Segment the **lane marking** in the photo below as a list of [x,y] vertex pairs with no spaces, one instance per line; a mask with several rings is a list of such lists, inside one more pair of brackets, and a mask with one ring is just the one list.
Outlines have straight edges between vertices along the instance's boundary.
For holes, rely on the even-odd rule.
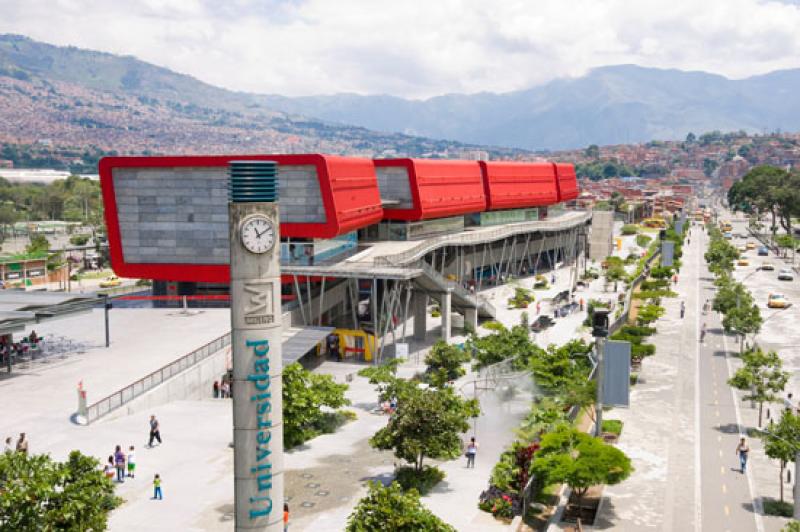
[[725,505],[724,507],[724,511],[726,516],[730,516],[730,509],[728,505]]
[[[695,271],[696,277],[696,289],[695,336],[698,340],[696,343],[694,397],[695,408],[694,439],[695,447],[694,451],[695,493],[695,530],[698,531],[702,530],[702,514],[701,491],[702,482],[701,475],[701,453],[700,430],[700,367],[700,348],[701,344],[699,340],[700,332],[700,301],[701,297],[700,284],[700,273],[701,265],[698,257]],[[701,239],[697,239],[695,247],[698,256],[701,250],[699,251]]]
[[722,486],[722,492],[723,494],[727,493],[727,489],[726,484],[723,483]]
[[720,417],[720,413],[719,410],[716,410],[715,413],[716,417],[720,418],[718,417]]
[[722,476],[723,475],[725,474],[725,466],[720,466],[720,470]]
[[[753,505],[754,512],[752,512],[758,532],[764,532],[764,527],[762,517],[763,510],[762,503],[760,498],[755,497],[755,489],[753,477],[751,475],[751,467],[745,474],[747,481],[751,501]],[[729,387],[734,408],[737,426],[740,436],[745,436],[743,429],[739,404],[733,387]],[[732,370],[728,347],[727,337],[723,332],[724,355],[729,379],[732,375]]]
[[722,458],[722,456],[723,454],[721,449],[718,449],[718,453],[720,458]]

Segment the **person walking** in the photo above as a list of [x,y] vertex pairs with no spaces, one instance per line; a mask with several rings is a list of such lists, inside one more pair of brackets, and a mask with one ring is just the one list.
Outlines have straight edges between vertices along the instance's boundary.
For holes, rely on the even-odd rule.
[[219,398],[220,392],[220,386],[218,381],[214,381],[212,391],[213,389],[213,398]]
[[283,509],[283,514],[284,532],[288,532],[289,526],[289,506],[285,501]]
[[703,323],[701,328],[700,335],[700,343],[704,343],[704,339],[706,334],[706,328],[707,330],[706,323]]
[[466,446],[466,450],[465,454],[467,459],[467,468],[474,468],[475,458],[478,449],[478,445],[476,441],[475,437],[471,437],[470,441]]
[[739,444],[737,446],[735,451],[739,458],[740,462],[740,471],[743,475],[746,471],[746,467],[748,459],[749,448],[744,437],[741,437]]
[[541,310],[541,303],[537,301],[536,306],[536,314],[539,315]]
[[5,439],[4,450],[5,453],[9,453],[14,451],[13,440],[10,436]]
[[223,381],[221,387],[222,393],[222,397],[225,398],[229,398],[230,396],[230,386],[228,382],[229,381]]
[[16,451],[27,455],[29,446],[28,441],[25,433],[20,433],[19,439],[16,444]]
[[683,319],[685,315],[685,309],[686,309],[685,305],[685,301],[681,301],[680,310],[680,318]]
[[784,400],[784,407],[786,411],[792,412],[793,408],[793,393],[789,392]]
[[707,298],[703,306],[703,315],[706,315],[710,309],[710,302]]
[[125,453],[121,450],[121,446],[117,445],[115,449],[114,456],[114,460],[116,472],[117,482],[122,483],[124,482],[126,462],[126,458]]
[[160,434],[160,422],[156,419],[155,415],[151,415],[149,425],[150,423],[150,431],[148,447],[153,448],[153,441],[157,440],[160,445],[162,441]]
[[129,448],[129,451],[127,455],[127,476],[131,478],[135,478],[135,471],[136,463],[134,447],[132,444]]
[[163,498],[160,474],[156,473],[153,480],[153,485],[154,491],[153,500],[162,500]]

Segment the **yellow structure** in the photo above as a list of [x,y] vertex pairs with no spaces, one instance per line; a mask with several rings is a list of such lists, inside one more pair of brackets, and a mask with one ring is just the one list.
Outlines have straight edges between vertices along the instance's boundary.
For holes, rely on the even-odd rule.
[[363,356],[365,361],[371,361],[375,350],[375,336],[362,330],[336,329],[332,333],[338,336],[339,344],[339,355],[340,359],[344,359],[350,356],[357,356],[360,352]]

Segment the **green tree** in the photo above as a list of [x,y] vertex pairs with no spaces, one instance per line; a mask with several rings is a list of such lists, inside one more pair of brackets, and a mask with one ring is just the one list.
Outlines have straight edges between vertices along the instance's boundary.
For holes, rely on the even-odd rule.
[[665,309],[659,305],[651,304],[647,304],[640,308],[637,314],[637,324],[640,326],[646,326],[656,321],[665,314]]
[[360,500],[348,518],[346,532],[373,532],[377,531],[406,532],[455,532],[454,528],[448,525],[428,510],[421,504],[418,492],[413,490],[404,491],[396,481],[389,486],[384,486],[379,482],[370,482],[368,494]]
[[605,270],[605,275],[606,285],[613,282],[614,290],[616,293],[618,285],[618,282],[626,278],[627,276],[624,267],[620,265],[611,265]]
[[738,250],[732,245],[726,241],[721,239],[712,239],[704,256],[704,258],[708,265],[709,271],[716,275],[730,274],[734,268],[734,262],[739,256]]
[[27,455],[23,453],[3,453],[0,457],[0,530],[106,530],[108,513],[120,503],[121,499],[114,496],[114,485],[100,472],[98,461],[73,450],[65,463],[54,461],[47,455]]
[[774,402],[779,400],[779,395],[784,389],[789,377],[789,373],[782,370],[782,362],[779,356],[773,351],[765,353],[760,348],[749,350],[743,353],[741,357],[744,363],[728,381],[729,385],[745,392],[742,400],[751,400],[759,403],[759,412],[758,427],[762,424],[763,403],[768,402]]
[[45,253],[49,250],[50,244],[48,240],[44,235],[40,234],[31,234],[29,238],[29,243],[26,247],[26,254],[38,254]]
[[740,353],[743,350],[745,339],[748,334],[755,334],[759,332],[763,321],[758,306],[754,304],[748,305],[740,304],[729,309],[727,313],[723,316],[722,325],[726,333],[735,332],[740,336]]
[[[320,426],[331,411],[351,403],[344,395],[348,385],[335,383],[332,376],[313,373],[305,369],[297,362],[284,367],[282,381],[284,445],[288,448],[298,445],[314,437],[320,433]],[[326,412],[323,407],[330,410]]]
[[628,478],[633,469],[629,458],[620,450],[573,427],[562,425],[542,438],[540,450],[536,454],[531,467],[531,473],[544,480],[547,484],[560,483],[567,484],[577,496],[579,510],[582,506],[583,498],[590,487],[597,485],[615,485]]
[[639,247],[646,248],[650,242],[652,238],[648,236],[643,234],[640,234],[636,236],[636,243]]
[[789,522],[781,529],[781,532],[800,532],[800,521],[794,520],[793,520]]
[[394,451],[395,456],[413,465],[416,472],[421,474],[425,457],[443,460],[457,458],[461,452],[461,435],[469,429],[468,419],[479,415],[478,401],[462,399],[451,387],[422,389],[415,386],[404,396],[398,399],[397,409],[384,428],[380,429],[370,440],[370,444],[377,449]]
[[785,468],[787,464],[795,461],[797,451],[800,444],[800,416],[794,415],[790,410],[784,410],[779,422],[777,423],[771,421],[767,429],[762,435],[765,447],[765,453],[771,458],[779,461],[780,468],[779,473],[780,497],[780,501],[784,502],[783,476]]
[[695,134],[693,132],[689,132],[686,137],[685,142],[688,144],[696,142],[697,139]]
[[594,159],[598,159],[600,154],[599,148],[596,144],[592,144],[587,147],[584,152],[586,157]]
[[465,374],[465,370],[462,365],[469,361],[471,357],[466,351],[455,346],[448,344],[442,340],[438,340],[432,347],[425,358],[425,362],[428,366],[428,371],[434,373],[443,370],[446,380],[454,380]]

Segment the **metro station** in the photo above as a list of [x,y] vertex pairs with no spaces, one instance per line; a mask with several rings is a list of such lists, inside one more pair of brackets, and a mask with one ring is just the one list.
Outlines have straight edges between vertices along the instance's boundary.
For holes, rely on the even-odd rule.
[[[478,293],[514,276],[538,274],[585,256],[591,214],[566,208],[579,196],[576,177],[572,164],[419,159],[371,159],[315,154],[292,155],[141,157],[112,157],[101,160],[100,170],[113,269],[119,276],[153,279],[153,296],[186,296],[194,298],[226,293],[229,274],[227,170],[231,160],[273,160],[278,164],[284,326],[334,328],[342,341],[339,356],[380,362],[388,345],[406,341],[406,322],[413,322],[413,338],[423,341],[429,333],[449,340],[453,329],[476,328],[480,319],[493,319],[497,310]],[[428,330],[428,314],[441,315],[440,330]]]

